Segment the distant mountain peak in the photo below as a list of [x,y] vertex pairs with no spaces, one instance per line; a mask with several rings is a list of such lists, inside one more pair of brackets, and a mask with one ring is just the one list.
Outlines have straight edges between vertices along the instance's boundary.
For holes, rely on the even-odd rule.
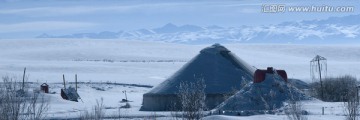
[[176,24],[170,23],[168,23],[164,25],[163,28],[177,28],[179,26],[174,25]]
[[168,23],[162,27],[153,29],[155,32],[160,33],[166,33],[177,32],[177,28],[179,27],[171,23]]
[[162,41],[166,42],[199,44],[206,43],[225,43],[234,42],[257,43],[299,43],[303,44],[312,43],[345,43],[343,42],[352,43],[350,42],[360,43],[360,23],[356,20],[360,19],[360,14],[358,15],[352,15],[340,17],[331,17],[327,19],[317,20],[319,19],[309,20],[285,22],[279,24],[252,26],[245,25],[237,27],[223,27],[214,25],[205,27],[187,24],[183,25],[176,25],[172,23],[168,23],[161,27],[150,29],[140,29],[132,31],[111,32],[107,31],[96,33],[80,33],[68,35],[55,36],[44,33],[38,36],[38,38],[85,38],[108,39],[118,39],[118,38],[130,40]]
[[157,33],[171,33],[186,32],[194,32],[203,30],[205,28],[203,28],[199,26],[186,24],[187,25],[178,26],[171,23],[169,23],[165,25],[162,27],[153,29],[151,29]]
[[42,33],[42,34],[36,37],[37,38],[50,38],[52,36],[46,33]]

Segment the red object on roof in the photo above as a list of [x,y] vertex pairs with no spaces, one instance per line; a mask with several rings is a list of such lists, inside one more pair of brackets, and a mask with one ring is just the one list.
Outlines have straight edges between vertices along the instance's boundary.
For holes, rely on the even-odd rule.
[[[265,80],[266,73],[273,74],[274,74],[274,71],[272,67],[268,67],[266,70],[262,69],[257,69],[254,74],[254,81],[252,82],[256,83],[259,83]],[[285,70],[276,70],[277,74],[282,77],[285,81],[286,83],[287,81],[287,74]]]

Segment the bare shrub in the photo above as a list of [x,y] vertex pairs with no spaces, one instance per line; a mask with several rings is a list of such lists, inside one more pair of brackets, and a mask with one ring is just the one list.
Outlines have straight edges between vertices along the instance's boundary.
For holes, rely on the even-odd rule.
[[46,114],[44,114],[47,110],[48,112],[49,106],[49,102],[45,99],[44,95],[38,92],[34,92],[33,95],[28,102],[29,102],[28,105],[28,110],[27,110],[29,114],[31,119],[34,120],[39,120],[44,118],[45,116],[46,118]]
[[346,119],[349,120],[357,120],[359,112],[360,105],[359,102],[359,96],[353,96],[354,93],[357,94],[357,89],[352,89],[354,90],[351,90],[350,94],[347,95],[347,101],[344,102],[345,111]]
[[104,109],[103,98],[101,98],[100,103],[97,99],[96,101],[96,105],[94,107],[94,113],[96,114],[94,114],[96,119],[98,120],[104,117],[105,117],[105,113]]
[[21,111],[25,111],[25,98],[19,96],[18,98],[17,93],[18,95],[17,90],[20,90],[20,87],[18,83],[16,83],[14,79],[7,76],[6,76],[2,78],[3,80],[3,82],[0,89],[1,94],[0,95],[0,118],[6,120],[18,120],[20,117]]
[[81,111],[80,114],[79,118],[80,120],[84,120],[91,119],[93,117],[89,111],[85,110],[83,111]]
[[285,111],[284,111],[289,120],[307,120],[306,114],[305,116],[304,113],[302,106],[304,106],[298,101],[289,101],[285,109]]
[[22,83],[16,82],[16,77],[10,77],[6,76],[2,78],[3,82],[0,87],[0,119],[3,120],[15,120],[26,119],[37,120],[42,119],[46,116],[45,112],[48,110],[49,106],[48,102],[41,93],[37,92],[33,92],[33,94],[29,94],[29,92],[27,88],[23,88],[21,84]]
[[201,119],[204,115],[203,111],[204,111],[206,107],[205,100],[206,97],[205,92],[205,88],[206,86],[203,78],[198,78],[200,79],[196,79],[196,81],[192,82],[184,82],[180,83],[178,96],[180,100],[182,110],[183,114],[183,118],[190,120],[196,120]]
[[180,110],[177,109],[177,105],[175,101],[170,107],[170,110],[171,120],[177,120],[181,118],[178,118],[182,115],[179,115],[180,111]]
[[[326,78],[323,82],[323,88],[322,90],[319,82],[311,83],[310,85],[314,96],[324,101],[333,102],[340,102],[347,101],[348,97],[347,98],[348,95],[353,96],[355,96],[355,93],[350,90],[356,89],[356,85],[357,85],[355,77],[349,75],[345,75],[345,76],[334,77],[330,78]],[[323,92],[323,99],[321,96],[321,92]]]
[[96,100],[96,104],[93,107],[91,112],[90,112],[86,110],[80,113],[80,115],[79,119],[84,120],[103,120],[105,117],[105,113],[103,101],[103,99],[102,97],[100,101],[98,100]]
[[307,116],[303,114],[306,114],[306,112],[307,111],[303,110],[303,104],[296,98],[298,97],[294,97],[293,91],[289,90],[290,99],[287,101],[287,105],[284,107],[284,111],[286,115],[289,120],[307,120]]
[[[335,102],[344,102],[345,113],[346,117],[347,120],[356,120],[359,113],[360,104],[359,103],[358,91],[356,78],[350,75],[344,75],[346,76],[341,76],[333,78],[326,78],[323,82],[323,91],[324,96],[322,100],[324,101]],[[321,98],[320,93],[321,95],[321,88],[318,82],[310,84],[312,89],[313,89],[313,93],[317,98]]]

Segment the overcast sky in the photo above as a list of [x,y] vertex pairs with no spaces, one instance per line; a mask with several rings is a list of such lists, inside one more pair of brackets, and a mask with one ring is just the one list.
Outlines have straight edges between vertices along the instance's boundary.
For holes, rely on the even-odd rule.
[[[57,34],[66,34],[88,32],[113,31],[128,30],[134,30],[142,28],[153,28],[160,27],[168,23],[172,23],[176,25],[182,25],[189,24],[203,26],[217,25],[227,27],[236,27],[244,25],[258,25],[277,24],[286,21],[313,20],[314,19],[325,19],[332,16],[344,16],[354,14],[360,14],[358,7],[360,4],[360,0],[298,0],[248,0],[208,0],[204,1],[184,0],[171,0],[167,1],[161,0],[68,0],[0,0],[0,38],[25,38],[37,36],[42,33]],[[306,6],[316,5],[345,6],[355,6],[355,12],[334,13],[303,13],[299,12],[295,13],[265,13],[261,12],[262,6],[269,4],[283,4],[287,6],[301,5]]]

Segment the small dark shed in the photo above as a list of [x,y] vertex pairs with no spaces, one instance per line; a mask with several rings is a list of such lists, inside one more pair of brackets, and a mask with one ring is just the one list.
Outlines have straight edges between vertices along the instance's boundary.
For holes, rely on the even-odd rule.
[[78,102],[78,100],[80,97],[77,92],[75,88],[71,87],[70,87],[66,89],[61,89],[61,96],[63,99],[73,101]]
[[[254,74],[254,81],[252,82],[257,83],[259,83],[265,80],[265,77],[267,73],[270,74],[274,74],[275,71],[274,71],[273,67],[268,67],[266,70],[262,69],[257,69]],[[284,79],[286,83],[288,81],[287,74],[285,70],[276,70],[276,73]]]
[[43,84],[42,83],[40,87],[41,91],[43,91],[45,93],[49,93],[49,88],[48,84],[44,83]]

